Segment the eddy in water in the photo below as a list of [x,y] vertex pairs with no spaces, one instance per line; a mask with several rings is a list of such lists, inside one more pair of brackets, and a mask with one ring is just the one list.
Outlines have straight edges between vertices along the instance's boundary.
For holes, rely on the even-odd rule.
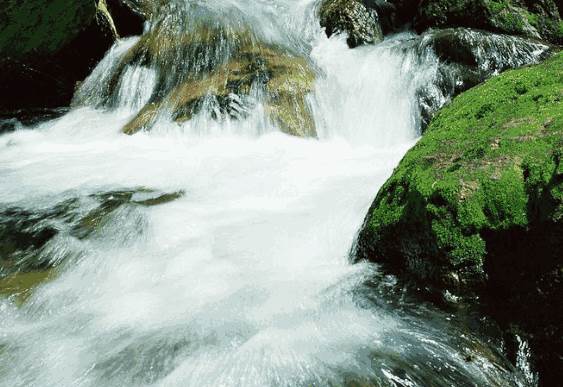
[[349,254],[373,195],[418,136],[421,119],[417,91],[435,83],[437,60],[431,51],[412,50],[407,33],[375,45],[350,50],[343,35],[327,38],[318,23],[316,3],[312,0],[212,1],[174,1],[155,8],[142,36],[120,40],[77,91],[71,111],[61,118],[0,136],[1,228],[6,241],[0,304],[0,386],[524,386],[527,382],[491,343],[450,320],[446,314],[412,302],[390,276],[383,276],[373,264],[350,264]]

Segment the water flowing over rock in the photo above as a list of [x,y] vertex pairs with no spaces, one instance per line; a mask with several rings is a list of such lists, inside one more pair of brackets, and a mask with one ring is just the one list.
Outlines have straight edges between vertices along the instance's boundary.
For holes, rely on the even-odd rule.
[[353,48],[365,44],[371,44],[379,42],[383,39],[383,36],[376,11],[372,9],[368,9],[360,0],[325,0],[321,3],[320,10],[320,20],[321,26],[325,28],[326,32],[329,37],[336,33],[347,33],[348,37],[347,41],[349,46]]
[[437,77],[437,83],[440,93],[436,94],[435,87],[429,88],[423,87],[419,93],[421,110],[423,119],[422,129],[429,123],[435,112],[454,96],[483,82],[492,76],[497,75],[505,70],[538,63],[548,57],[553,50],[549,45],[533,40],[463,28],[431,30],[423,34],[419,40],[417,49],[422,53],[429,48],[436,54],[440,61]]
[[[76,91],[71,106],[62,116],[39,123],[23,123],[11,118],[0,122],[0,383],[10,387],[97,386],[279,387],[338,386],[467,386],[521,387],[532,383],[537,373],[530,360],[530,338],[515,337],[517,359],[511,363],[502,334],[490,320],[451,314],[421,300],[397,278],[368,262],[352,264],[350,250],[374,194],[421,133],[421,89],[447,103],[439,75],[446,60],[435,46],[411,32],[391,36],[381,42],[350,50],[343,30],[328,38],[319,23],[319,0],[123,0],[118,3],[144,18],[142,36],[120,37]],[[111,14],[114,1],[96,3],[103,15]],[[116,19],[111,30],[124,29]]]
[[[181,5],[172,3],[169,9],[152,21],[152,28],[133,46],[109,63],[111,74],[109,78],[104,64],[84,84],[75,99],[75,105],[95,103],[99,106],[119,108],[122,101],[119,97],[120,88],[132,69],[148,68],[155,78],[152,90],[147,90],[146,102],[139,112],[123,129],[124,133],[131,134],[150,129],[159,118],[167,118],[180,123],[191,119],[200,112],[208,112],[213,119],[244,119],[261,103],[266,118],[280,127],[282,131],[296,136],[315,137],[316,132],[307,97],[311,93],[316,74],[313,65],[299,49],[271,40],[266,36],[250,29],[249,21],[233,15],[233,19],[224,24],[222,20],[209,22],[215,11],[202,5]],[[92,89],[102,89],[102,93],[92,94]]]
[[421,141],[406,155],[388,182],[383,186],[369,212],[358,242],[358,257],[386,263],[394,271],[401,271],[430,289],[443,292],[446,300],[458,298],[472,301],[478,295],[505,324],[521,324],[522,329],[533,338],[533,348],[537,355],[537,364],[546,386],[560,379],[561,373],[557,366],[561,341],[561,315],[551,311],[561,309],[561,261],[560,252],[563,247],[563,183],[561,169],[561,147],[563,136],[563,117],[560,100],[563,70],[563,55],[558,54],[544,64],[508,72],[458,97],[435,117]]

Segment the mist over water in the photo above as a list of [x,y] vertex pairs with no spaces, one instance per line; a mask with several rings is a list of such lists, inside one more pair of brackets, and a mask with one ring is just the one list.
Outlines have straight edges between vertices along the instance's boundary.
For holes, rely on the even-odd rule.
[[213,101],[190,120],[179,124],[162,115],[151,130],[127,137],[120,130],[150,99],[159,82],[155,64],[127,67],[120,78],[116,99],[108,105],[104,86],[121,58],[140,38],[120,40],[80,89],[73,110],[59,119],[0,136],[0,204],[39,212],[78,197],[77,212],[91,210],[92,194],[136,190],[131,201],[150,201],[152,192],[179,193],[175,200],[152,206],[126,204],[115,210],[101,228],[87,238],[77,238],[66,222],[57,225],[59,232],[42,250],[42,257],[58,264],[55,278],[39,287],[21,307],[14,298],[0,298],[0,386],[334,386],[359,384],[376,386],[527,385],[524,379],[495,350],[441,313],[408,302],[392,277],[381,274],[375,266],[364,263],[351,266],[349,255],[355,236],[377,191],[418,136],[420,119],[415,93],[421,87],[432,87],[438,62],[430,51],[425,55],[400,48],[407,35],[395,36],[378,45],[349,50],[342,35],[327,39],[315,20],[314,0],[171,2],[161,17],[172,24],[178,7],[187,7],[199,22],[234,23],[252,27],[255,35],[306,54],[318,73],[314,90],[308,98],[320,138],[289,137],[266,119],[259,90],[243,119],[212,116]]

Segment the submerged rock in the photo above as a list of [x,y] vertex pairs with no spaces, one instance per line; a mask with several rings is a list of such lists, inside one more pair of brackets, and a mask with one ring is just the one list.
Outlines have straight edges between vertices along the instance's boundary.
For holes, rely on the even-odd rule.
[[137,189],[107,192],[89,195],[85,197],[73,197],[63,201],[50,208],[28,209],[15,206],[5,208],[0,210],[0,279],[20,273],[37,272],[45,271],[58,264],[67,257],[57,255],[53,257],[50,252],[49,244],[55,237],[63,235],[82,240],[96,235],[103,231],[104,226],[110,223],[113,217],[121,209],[125,207],[134,208],[161,205],[177,199],[183,196],[183,191],[166,193],[144,188]]
[[53,269],[46,269],[48,270],[38,271],[17,273],[4,277],[0,277],[0,297],[8,297],[15,298],[16,304],[21,305],[31,296],[35,288],[56,278],[56,271]]
[[559,361],[563,323],[560,313],[552,313],[562,309],[563,264],[560,253],[563,248],[563,173],[561,161],[563,145],[563,112],[561,105],[563,82],[563,54],[558,54],[543,64],[507,72],[459,96],[435,117],[421,140],[405,157],[378,194],[369,212],[358,239],[357,257],[383,263],[391,270],[402,273],[422,286],[469,301],[476,295],[489,306],[495,317],[507,324],[517,324],[530,335],[537,357],[537,365],[544,381],[561,380]]
[[377,12],[373,9],[369,9],[359,0],[324,0],[321,5],[320,12],[320,20],[321,26],[325,28],[326,33],[329,37],[334,34],[344,32],[348,34],[347,44],[352,48],[365,44],[375,43],[380,42],[383,38],[382,30],[379,24]]
[[414,23],[417,31],[423,31],[429,28],[466,27],[547,40],[560,45],[563,41],[563,25],[556,5],[553,0],[528,1],[510,0],[495,1],[483,0],[423,0],[419,6],[419,11]]

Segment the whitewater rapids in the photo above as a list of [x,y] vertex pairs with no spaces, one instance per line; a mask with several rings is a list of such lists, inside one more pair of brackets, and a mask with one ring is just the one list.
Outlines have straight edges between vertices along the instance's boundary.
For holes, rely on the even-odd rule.
[[[371,385],[378,386],[525,385],[525,379],[494,350],[443,314],[418,305],[403,305],[401,293],[392,277],[382,275],[373,264],[350,264],[350,250],[374,196],[406,151],[418,140],[420,119],[415,92],[423,85],[432,84],[436,71],[436,58],[393,49],[406,37],[398,36],[377,46],[348,50],[344,35],[327,39],[312,16],[311,1],[301,1],[295,11],[282,16],[306,25],[304,48],[310,44],[309,54],[320,74],[310,101],[320,138],[304,139],[286,135],[264,120],[259,108],[245,120],[212,120],[204,113],[181,125],[161,119],[152,130],[127,137],[119,131],[150,95],[154,74],[144,69],[132,69],[123,77],[119,109],[105,110],[86,106],[74,108],[62,118],[0,136],[0,201],[3,207],[21,207],[31,211],[49,208],[69,198],[141,187],[164,192],[182,192],[182,196],[163,205],[119,209],[93,238],[79,240],[63,230],[46,246],[53,260],[63,256],[56,278],[38,287],[21,307],[13,298],[0,299],[0,386],[312,386]],[[254,7],[264,9],[263,17],[275,17],[288,1],[259,1]],[[134,39],[119,41],[109,57],[134,44]],[[277,29],[264,28],[264,35],[280,38]],[[225,8],[246,3],[230,1]]]

